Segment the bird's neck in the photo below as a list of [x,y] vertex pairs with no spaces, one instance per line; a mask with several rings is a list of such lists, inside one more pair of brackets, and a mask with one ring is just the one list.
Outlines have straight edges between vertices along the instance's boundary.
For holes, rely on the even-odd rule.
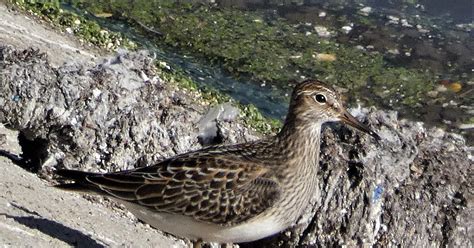
[[291,160],[301,160],[301,164],[305,164],[309,163],[313,165],[317,165],[319,159],[321,124],[322,123],[292,120],[286,120],[284,127],[276,137],[277,145],[282,149],[281,152]]

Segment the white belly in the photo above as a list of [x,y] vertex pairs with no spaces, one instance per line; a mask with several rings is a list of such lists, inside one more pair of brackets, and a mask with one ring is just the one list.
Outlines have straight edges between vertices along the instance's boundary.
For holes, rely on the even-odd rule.
[[287,228],[288,227],[280,223],[273,217],[254,218],[256,219],[238,225],[225,227],[213,224],[197,221],[190,217],[180,215],[154,212],[147,208],[131,203],[121,201],[137,218],[162,231],[173,234],[180,237],[184,237],[192,240],[196,240],[200,239],[207,242],[228,243],[232,243],[249,242],[273,235]]

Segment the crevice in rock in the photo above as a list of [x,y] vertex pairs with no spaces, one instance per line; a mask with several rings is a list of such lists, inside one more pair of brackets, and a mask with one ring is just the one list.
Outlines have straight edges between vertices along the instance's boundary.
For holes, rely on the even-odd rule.
[[39,172],[43,163],[48,156],[48,141],[44,139],[40,138],[29,139],[24,132],[19,132],[18,139],[22,152],[21,157],[21,161],[17,164],[24,169],[29,171],[35,173]]

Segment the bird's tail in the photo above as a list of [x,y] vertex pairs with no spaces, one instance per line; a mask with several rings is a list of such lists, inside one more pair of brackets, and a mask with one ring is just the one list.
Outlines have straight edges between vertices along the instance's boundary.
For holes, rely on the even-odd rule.
[[60,169],[55,171],[55,175],[59,176],[59,178],[73,181],[73,182],[64,183],[53,186],[63,190],[71,191],[87,193],[99,193],[100,191],[97,186],[88,181],[87,178],[88,177],[100,175],[101,174],[96,173],[64,169]]

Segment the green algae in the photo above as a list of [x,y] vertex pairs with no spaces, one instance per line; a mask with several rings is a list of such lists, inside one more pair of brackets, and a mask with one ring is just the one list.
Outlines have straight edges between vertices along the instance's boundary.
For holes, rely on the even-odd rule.
[[[434,75],[417,70],[390,66],[384,61],[383,55],[369,52],[320,38],[315,32],[300,31],[297,25],[290,25],[282,19],[268,17],[262,12],[245,12],[233,9],[221,9],[211,5],[182,3],[170,0],[155,1],[135,0],[132,4],[124,0],[107,1],[73,0],[74,5],[95,13],[112,13],[115,18],[124,19],[134,23],[139,22],[159,32],[163,35],[149,34],[158,43],[177,48],[182,52],[200,56],[211,62],[220,66],[236,76],[243,76],[282,88],[287,88],[289,82],[300,81],[304,78],[318,78],[349,90],[359,99],[363,99],[370,104],[379,106],[384,104],[362,95],[366,93],[382,97],[397,97],[394,102],[394,107],[399,108],[406,106],[413,107],[423,100],[426,93],[434,87]],[[400,78],[406,78],[400,94],[395,94],[396,83],[400,82]],[[319,60],[317,54],[329,54],[336,59],[332,61]],[[382,88],[385,82],[390,94],[380,94],[387,91]],[[376,86],[367,88],[371,83]]]
[[[125,38],[120,34],[102,29],[100,25],[75,14],[62,9],[58,1],[53,0],[47,1],[33,1],[11,0],[10,2],[21,9],[37,15],[62,29],[71,28],[78,37],[99,47],[109,50],[114,50],[121,46],[130,49],[136,49],[139,45]],[[178,69],[172,69],[167,66],[165,62],[157,61],[155,65],[158,69],[158,75],[163,79],[170,83],[182,88],[197,92],[199,92],[201,99],[212,106],[218,104],[226,102],[231,102],[241,110],[240,116],[244,123],[258,132],[264,134],[276,133],[281,127],[281,122],[278,120],[264,117],[254,105],[244,105],[237,102],[227,95],[209,88],[200,87],[191,79]],[[98,7],[95,13],[102,13]]]

